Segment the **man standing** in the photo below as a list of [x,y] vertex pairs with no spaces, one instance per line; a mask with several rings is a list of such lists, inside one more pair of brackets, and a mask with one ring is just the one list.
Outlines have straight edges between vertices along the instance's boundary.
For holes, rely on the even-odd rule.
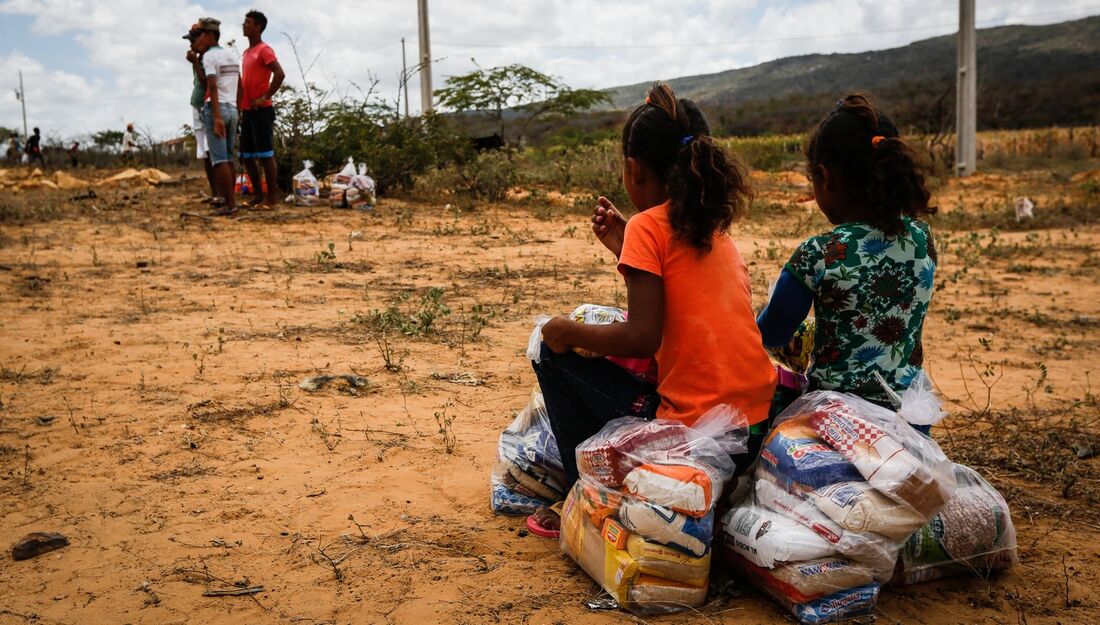
[[123,135],[122,140],[121,151],[124,164],[131,167],[134,163],[134,158],[138,150],[138,146],[134,134],[134,128],[133,123],[129,123]]
[[219,196],[216,188],[213,168],[210,158],[203,119],[203,107],[207,99],[206,95],[207,91],[205,74],[202,64],[202,54],[196,50],[196,41],[202,33],[202,26],[201,21],[193,24],[188,34],[183,37],[191,43],[185,58],[192,65],[193,85],[190,101],[193,111],[193,131],[196,143],[196,157],[203,161],[204,167],[211,195],[203,200],[216,206],[222,206],[225,200]]
[[28,138],[26,146],[26,153],[28,157],[28,166],[32,166],[37,162],[44,168],[46,164],[41,151],[41,139],[40,128],[34,127],[32,135]]
[[212,18],[202,18],[200,22],[201,33],[195,43],[195,48],[202,56],[202,63],[207,82],[209,98],[203,109],[203,121],[217,189],[225,201],[224,208],[214,213],[220,215],[230,215],[236,211],[236,200],[234,191],[235,171],[233,152],[238,120],[238,104],[241,98],[240,67],[235,54],[219,45],[220,35],[220,22]]
[[[283,83],[285,75],[271,47],[261,40],[267,24],[267,17],[261,12],[253,10],[246,14],[242,27],[243,35],[249,39],[250,47],[244,52],[242,62],[241,134],[240,149],[253,190],[254,197],[250,204],[254,206],[262,204],[270,208],[278,202],[277,166],[273,146],[275,111],[271,100]],[[267,188],[266,200],[260,176],[261,163]]]

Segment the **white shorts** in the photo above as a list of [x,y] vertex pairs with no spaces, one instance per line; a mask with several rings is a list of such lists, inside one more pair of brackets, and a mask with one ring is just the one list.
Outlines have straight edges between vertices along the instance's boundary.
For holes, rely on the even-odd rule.
[[207,140],[201,110],[193,107],[193,131],[196,142],[196,159],[203,159],[207,157],[208,153]]

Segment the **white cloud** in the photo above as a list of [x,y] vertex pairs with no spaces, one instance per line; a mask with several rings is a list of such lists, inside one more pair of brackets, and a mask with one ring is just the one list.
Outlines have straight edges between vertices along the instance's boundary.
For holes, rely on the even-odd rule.
[[[551,3],[544,0],[432,0],[431,13],[435,87],[442,86],[445,76],[470,71],[472,56],[483,66],[520,62],[560,77],[573,86],[603,87],[742,67],[785,56],[815,52],[846,52],[891,47],[952,31],[958,13],[956,1],[791,0],[766,2],[758,0],[559,0]],[[234,40],[244,48],[238,25],[251,4],[217,2],[217,9],[184,0],[0,0],[0,14],[30,16],[35,33],[72,38],[91,66],[102,69],[107,80],[85,78],[58,70],[51,49],[32,46],[1,59],[5,68],[23,68],[36,123],[56,134],[75,135],[134,121],[166,137],[191,119],[187,102],[191,82],[181,35],[199,16],[212,15],[223,21],[223,41]],[[302,83],[285,33],[296,39],[303,64],[318,58],[308,78],[328,87],[366,86],[371,76],[379,79],[378,91],[391,102],[397,93],[401,58],[399,39],[405,36],[410,66],[418,61],[416,4],[408,0],[330,0],[322,4],[271,0],[261,7],[271,20],[265,39],[277,49],[291,85]],[[1068,0],[1054,5],[1038,0],[979,2],[979,25],[1053,22],[1082,17],[1093,7],[1090,0]],[[0,96],[0,126],[18,121],[18,102]],[[413,110],[419,109],[419,86],[414,80],[409,89]],[[11,93],[12,75],[0,76],[1,93]]]

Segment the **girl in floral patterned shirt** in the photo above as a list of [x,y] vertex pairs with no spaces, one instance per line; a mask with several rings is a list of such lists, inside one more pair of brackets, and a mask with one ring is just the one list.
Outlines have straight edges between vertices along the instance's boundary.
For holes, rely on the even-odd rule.
[[769,304],[757,319],[766,348],[785,346],[813,306],[816,318],[812,364],[808,372],[811,388],[853,393],[887,406],[890,400],[874,373],[878,373],[894,391],[903,391],[920,370],[923,362],[922,329],[933,290],[936,254],[930,227],[919,218],[936,213],[924,182],[924,166],[901,138],[893,122],[873,106],[866,96],[855,94],[838,101],[835,109],[823,120],[807,144],[808,167],[818,205],[835,229],[802,242],[782,271]]

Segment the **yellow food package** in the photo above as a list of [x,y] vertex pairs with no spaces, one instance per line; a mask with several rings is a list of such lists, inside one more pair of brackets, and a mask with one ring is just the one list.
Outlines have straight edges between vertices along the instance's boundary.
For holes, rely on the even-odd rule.
[[602,534],[603,538],[616,549],[625,550],[629,535],[629,531],[622,527],[619,523],[612,519],[606,519],[603,527]]
[[638,564],[626,551],[617,549],[603,538],[601,530],[590,524],[579,500],[583,497],[579,481],[570,492],[563,508],[560,544],[563,551],[572,558],[598,583],[621,604],[627,603],[629,591],[639,574]]
[[709,577],[711,558],[711,551],[701,557],[694,557],[672,547],[646,540],[637,534],[630,533],[626,542],[626,552],[637,562],[640,574],[660,577],[696,587],[705,586]]

